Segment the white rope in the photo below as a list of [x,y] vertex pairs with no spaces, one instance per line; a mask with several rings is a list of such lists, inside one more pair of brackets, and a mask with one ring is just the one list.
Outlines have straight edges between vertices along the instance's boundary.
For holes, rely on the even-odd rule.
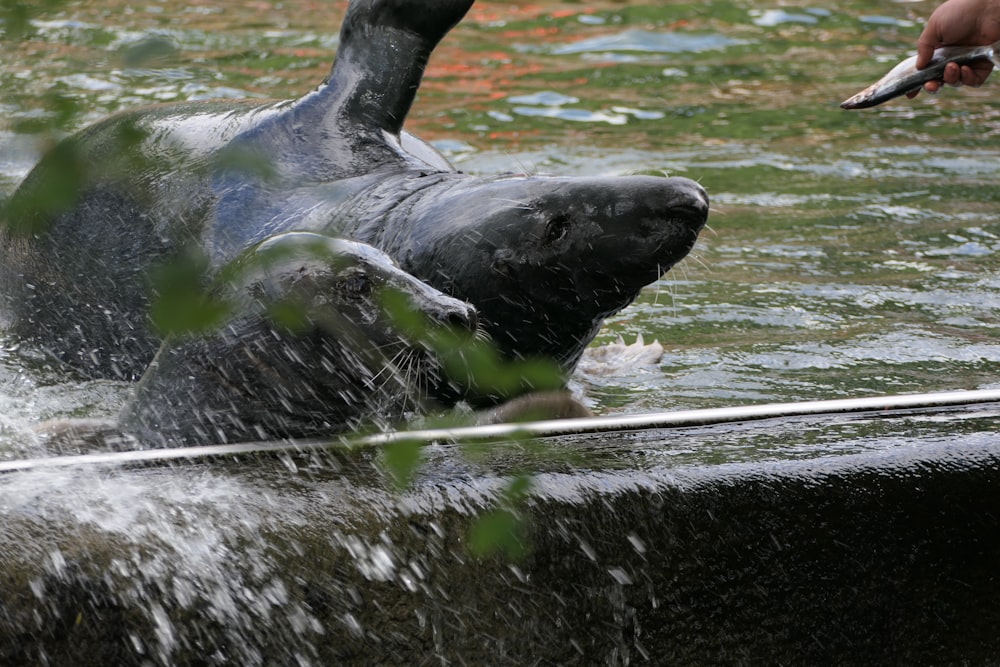
[[415,442],[419,443],[496,440],[530,437],[545,437],[689,427],[810,415],[883,412],[958,407],[987,403],[1000,403],[1000,389],[991,390],[960,391],[799,402],[571,419],[392,432],[356,437],[344,437],[336,439],[269,441],[49,457],[23,460],[0,461],[0,473],[88,465],[115,465],[151,463],[280,452],[299,453],[339,447],[381,446],[399,442]]

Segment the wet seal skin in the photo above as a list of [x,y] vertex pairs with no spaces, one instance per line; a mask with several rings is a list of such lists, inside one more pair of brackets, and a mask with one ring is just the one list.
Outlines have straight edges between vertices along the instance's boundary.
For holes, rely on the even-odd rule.
[[[170,336],[162,345],[120,419],[121,428],[147,446],[317,437],[372,426],[390,428],[411,412],[422,412],[429,387],[445,380],[436,357],[423,339],[409,335],[380,300],[387,289],[403,297],[409,312],[421,315],[432,325],[441,324],[473,333],[478,319],[472,305],[446,295],[399,269],[385,253],[363,243],[292,231],[269,238],[237,260],[250,270],[223,285],[235,306],[234,316],[210,336]],[[289,314],[281,319],[272,315],[279,307]]]
[[[89,376],[137,379],[147,371],[163,341],[150,322],[150,273],[194,246],[209,257],[209,276],[271,237],[295,231],[358,241],[382,250],[415,279],[476,308],[480,324],[505,359],[553,359],[569,374],[605,319],[630,304],[638,292],[689,253],[707,219],[708,203],[704,190],[690,179],[643,176],[595,178],[512,176],[477,177],[457,172],[435,149],[402,129],[433,48],[470,8],[472,0],[354,0],[347,10],[332,71],[316,89],[292,101],[213,101],[159,105],[118,113],[70,137],[41,160],[8,203],[0,238],[0,287],[12,320],[12,332]],[[67,202],[46,196],[69,160],[78,166],[79,184]],[[435,399],[448,405],[465,397],[462,388],[440,382]],[[509,396],[477,396],[483,406]],[[261,336],[252,326],[243,336]]]
[[[227,267],[227,279],[220,282],[212,294],[230,313],[221,324],[203,336],[184,331],[167,336],[117,422],[72,419],[43,422],[34,429],[56,453],[84,453],[185,445],[321,437],[364,428],[388,429],[412,415],[431,409],[431,386],[448,380],[426,332],[445,325],[454,334],[474,336],[478,322],[473,306],[448,296],[401,270],[384,252],[362,243],[304,232],[287,232],[268,239],[243,254]],[[421,318],[417,326],[403,326],[400,317]],[[386,308],[385,298],[391,291],[397,298],[393,308]]]

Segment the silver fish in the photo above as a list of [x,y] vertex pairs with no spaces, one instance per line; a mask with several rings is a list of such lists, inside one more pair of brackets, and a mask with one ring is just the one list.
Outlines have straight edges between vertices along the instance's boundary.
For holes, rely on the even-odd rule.
[[984,46],[949,46],[936,49],[928,66],[920,70],[915,67],[917,57],[913,56],[904,60],[891,69],[885,76],[872,85],[846,100],[840,105],[844,109],[857,109],[873,107],[894,98],[918,89],[926,82],[941,79],[946,65],[951,62],[963,65],[982,59],[989,59],[995,66],[1000,67],[1000,41]]

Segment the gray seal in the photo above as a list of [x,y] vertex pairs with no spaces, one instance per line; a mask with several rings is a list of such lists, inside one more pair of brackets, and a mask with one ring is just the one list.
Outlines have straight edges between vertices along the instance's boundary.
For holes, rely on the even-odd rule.
[[[473,333],[477,322],[475,310],[465,302],[447,296],[398,268],[385,252],[357,242],[294,231],[269,238],[242,255],[229,267],[230,277],[220,285],[233,316],[210,335],[172,335],[164,341],[120,419],[120,428],[146,446],[313,437],[372,427],[388,428],[425,409],[428,387],[442,379],[439,363],[420,326],[412,332],[398,322],[400,317],[416,314],[426,319],[428,326],[443,325]],[[389,290],[403,298],[406,314],[386,309],[381,301]]]
[[[402,129],[433,48],[470,8],[472,0],[354,0],[347,10],[332,71],[316,89],[292,101],[198,102],[154,106],[118,113],[70,137],[42,159],[8,203],[0,241],[0,283],[16,333],[88,375],[137,379],[148,369],[162,341],[147,317],[153,298],[148,279],[155,268],[193,248],[208,255],[211,275],[248,250],[280,234],[303,232],[366,243],[389,254],[404,272],[477,309],[480,324],[506,359],[553,359],[568,374],[605,319],[628,305],[643,288],[688,254],[707,218],[708,202],[703,188],[689,179],[644,176],[585,178],[501,175],[477,178],[457,171],[432,147]],[[437,399],[447,404],[464,398],[486,405],[532,388],[529,384],[503,395],[472,396],[461,384],[440,383]],[[78,166],[70,196],[53,197],[53,184],[69,163]]]

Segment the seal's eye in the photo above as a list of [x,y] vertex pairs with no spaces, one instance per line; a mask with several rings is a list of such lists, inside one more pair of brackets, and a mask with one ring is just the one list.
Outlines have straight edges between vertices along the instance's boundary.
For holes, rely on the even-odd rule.
[[549,220],[546,226],[543,238],[543,243],[547,245],[554,243],[564,238],[569,231],[570,223],[569,217],[563,214],[558,214]]
[[345,296],[356,298],[361,298],[369,296],[372,291],[372,284],[368,275],[361,271],[353,271],[345,277],[342,284],[342,289]]

